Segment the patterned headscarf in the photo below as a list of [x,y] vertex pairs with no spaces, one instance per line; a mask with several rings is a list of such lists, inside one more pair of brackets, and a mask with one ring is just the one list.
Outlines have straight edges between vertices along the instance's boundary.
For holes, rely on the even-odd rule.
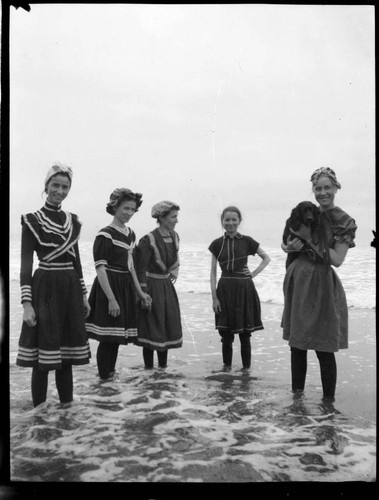
[[159,219],[159,217],[164,216],[174,209],[176,210],[180,210],[180,206],[175,203],[170,201],[165,200],[157,203],[153,206],[151,212],[151,216],[154,218]]
[[70,183],[72,183],[73,172],[71,168],[71,167],[59,163],[55,163],[48,171],[45,180],[45,187],[53,176],[60,174],[64,174],[68,176],[70,180]]
[[136,202],[136,212],[142,203],[142,193],[135,193],[127,188],[117,188],[110,194],[110,199],[106,207],[107,212],[113,215],[115,210],[124,199],[128,199],[132,200]]
[[310,180],[312,183],[314,187],[318,180],[321,176],[326,176],[330,178],[335,186],[339,189],[341,189],[341,185],[337,180],[335,172],[331,168],[327,167],[321,167],[316,170],[313,173]]

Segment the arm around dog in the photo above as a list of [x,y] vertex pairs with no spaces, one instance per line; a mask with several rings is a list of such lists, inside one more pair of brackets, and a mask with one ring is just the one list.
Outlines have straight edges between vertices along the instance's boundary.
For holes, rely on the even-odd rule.
[[281,245],[282,250],[287,253],[296,252],[300,251],[304,244],[301,240],[301,239],[296,237],[292,239],[291,240],[291,236],[288,236],[287,241],[287,243],[282,242]]
[[[327,250],[329,254],[330,264],[336,267],[341,266],[344,261],[349,248],[348,243],[340,241],[342,242],[336,242],[334,248],[328,247]],[[309,227],[302,225],[300,229],[295,233],[298,237],[303,239],[317,254],[323,257],[322,252],[318,245],[312,241],[311,235]]]

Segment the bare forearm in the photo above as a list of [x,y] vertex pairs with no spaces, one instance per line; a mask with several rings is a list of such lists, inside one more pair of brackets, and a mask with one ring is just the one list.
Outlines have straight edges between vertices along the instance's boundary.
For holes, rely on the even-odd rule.
[[214,272],[211,271],[210,278],[210,284],[212,297],[214,300],[217,296],[216,291],[216,286],[217,278]]
[[115,297],[109,283],[108,277],[106,272],[105,267],[101,266],[100,267],[96,269],[98,280],[102,289],[108,300],[113,300],[116,298]]
[[253,278],[257,276],[260,272],[262,272],[264,268],[268,265],[271,259],[270,258],[268,255],[265,255],[261,262],[253,272],[252,270],[252,276]]

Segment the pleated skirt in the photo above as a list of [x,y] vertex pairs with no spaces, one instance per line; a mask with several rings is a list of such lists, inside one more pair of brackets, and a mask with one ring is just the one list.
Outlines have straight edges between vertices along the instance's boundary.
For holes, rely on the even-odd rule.
[[159,351],[181,347],[183,342],[182,331],[180,308],[176,291],[172,283],[169,278],[160,279],[149,277],[147,281],[149,292],[152,298],[152,310],[148,311],[139,307],[138,312],[138,332],[136,344],[140,346]]
[[260,300],[256,289],[252,279],[248,276],[234,275],[226,276],[222,275],[218,281],[216,293],[220,303],[221,309],[221,313],[215,315],[215,327],[222,336],[223,332],[229,331],[234,334],[259,330],[264,329],[261,318],[261,309]]
[[73,270],[47,270],[37,269],[33,275],[32,284],[32,303],[36,316],[36,326],[30,327],[23,321],[19,342],[16,364],[23,367],[36,367],[42,370],[54,370],[62,368],[62,365],[81,365],[89,363],[91,354],[86,332],[82,290],[77,272]]
[[108,300],[96,276],[89,297],[89,303],[91,307],[91,312],[86,321],[86,329],[89,337],[100,342],[109,342],[123,344],[134,343],[137,336],[137,311],[136,296],[132,277],[130,273],[115,272],[107,270],[107,275],[111,288],[120,308],[120,315],[116,317],[112,317],[108,312]]

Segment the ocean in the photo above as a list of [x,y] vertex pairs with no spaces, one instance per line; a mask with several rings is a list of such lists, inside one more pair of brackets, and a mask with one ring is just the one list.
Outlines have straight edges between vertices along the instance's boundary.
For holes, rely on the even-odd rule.
[[[19,286],[19,244],[11,247],[10,278],[10,457],[11,479],[18,482],[78,482],[147,484],[152,483],[289,483],[301,481],[343,483],[347,481],[375,482],[376,478],[376,406],[375,249],[351,249],[343,266],[337,270],[346,291],[349,308],[350,348],[337,353],[338,375],[336,401],[330,404],[323,400],[317,358],[309,352],[306,388],[302,397],[295,397],[290,390],[290,359],[288,345],[281,339],[282,286],[285,267],[285,254],[278,248],[264,248],[271,257],[270,265],[254,280],[262,303],[262,318],[265,329],[254,333],[252,340],[252,367],[249,373],[241,370],[238,338],[234,344],[233,369],[226,373],[222,370],[220,339],[214,325],[209,285],[210,255],[205,245],[182,245],[180,251],[181,268],[176,286],[181,308],[184,343],[182,348],[170,350],[167,369],[144,370],[141,349],[135,346],[121,346],[114,379],[104,382],[98,378],[96,364],[97,342],[90,340],[92,358],[89,365],[74,368],[74,403],[60,405],[52,374],[49,379],[48,400],[37,408],[32,407],[30,388],[30,369],[16,367],[17,344],[22,320]],[[92,243],[83,241],[80,246],[84,277],[89,289],[95,276],[92,257]],[[258,256],[249,263],[250,269],[259,263]]]
[[[362,248],[357,247],[349,250],[344,264],[336,270],[343,283],[349,307],[374,309],[376,305],[376,256],[375,251],[372,247]],[[209,278],[210,270],[210,253],[206,245],[197,243],[193,244],[182,245],[180,249],[180,278],[177,282],[176,287],[177,291],[185,293],[208,294],[210,290]],[[283,299],[282,286],[285,273],[285,266],[286,254],[279,248],[264,248],[271,258],[271,262],[260,275],[256,277],[254,281],[258,290],[261,302],[283,305]],[[92,248],[93,242],[84,241],[79,244],[84,277],[89,291],[96,274],[93,263]],[[18,286],[20,261],[20,243],[11,243],[10,252],[11,257],[10,266],[10,277],[11,285]],[[252,269],[260,263],[260,257],[250,257],[249,266]]]

